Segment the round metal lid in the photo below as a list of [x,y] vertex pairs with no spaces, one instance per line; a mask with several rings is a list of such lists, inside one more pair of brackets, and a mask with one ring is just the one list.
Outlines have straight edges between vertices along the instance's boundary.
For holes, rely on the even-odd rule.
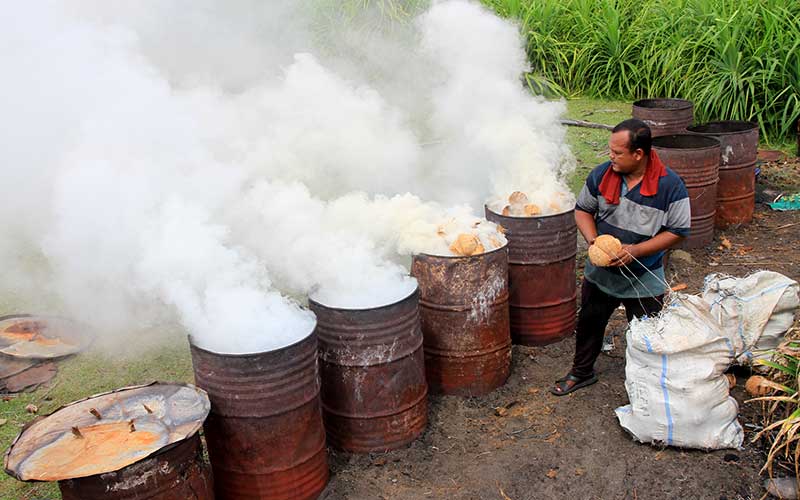
[[0,317],[0,353],[14,358],[33,359],[52,359],[64,357],[84,350],[92,340],[87,328],[74,321],[65,318],[45,316],[20,315]]
[[206,392],[190,384],[175,384],[155,382],[149,385],[124,388],[94,396],[66,405],[48,416],[36,420],[27,426],[14,441],[6,454],[4,466],[7,473],[22,481],[60,481],[116,471],[156,453],[167,446],[192,436],[200,429],[210,410],[210,403]]

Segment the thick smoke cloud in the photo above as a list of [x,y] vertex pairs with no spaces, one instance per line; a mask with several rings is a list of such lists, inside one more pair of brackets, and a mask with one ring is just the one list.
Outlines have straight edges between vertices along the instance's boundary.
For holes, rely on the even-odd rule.
[[[409,22],[384,26],[369,35],[372,45],[357,44],[365,32],[354,29],[319,30],[319,11],[304,3],[202,1],[198,2],[33,2],[15,5],[0,23],[0,57],[3,67],[0,125],[1,183],[8,188],[0,201],[0,220],[8,235],[0,244],[6,269],[0,287],[20,307],[41,304],[40,296],[55,297],[55,308],[112,334],[174,316],[201,346],[225,352],[245,352],[283,346],[310,332],[314,318],[297,305],[309,293],[334,306],[369,307],[401,298],[414,287],[406,276],[408,255],[415,252],[446,253],[447,243],[436,235],[436,229],[473,230],[485,200],[519,189],[542,199],[566,189],[558,178],[571,160],[556,120],[563,106],[529,97],[518,80],[526,62],[517,28],[470,2],[455,0],[439,3]],[[485,221],[478,231],[495,232]]]

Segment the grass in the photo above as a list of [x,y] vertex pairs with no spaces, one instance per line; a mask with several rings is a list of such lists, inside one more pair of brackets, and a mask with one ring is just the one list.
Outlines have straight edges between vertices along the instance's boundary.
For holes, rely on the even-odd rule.
[[640,2],[623,2],[616,0],[482,0],[485,4],[504,16],[517,20],[527,39],[527,50],[532,69],[532,88],[541,93],[571,97],[582,95],[625,100],[647,97],[676,97],[690,99],[695,103],[696,121],[733,119],[752,120],[760,123],[762,136],[771,144],[781,143],[791,137],[800,114],[800,3],[781,0],[644,0]]
[[[577,162],[577,167],[570,177],[568,182],[572,191],[577,194],[591,169],[608,160],[607,147],[609,132],[605,130],[576,127],[567,127],[567,138]],[[613,125],[631,116],[631,104],[623,101],[590,99],[591,98],[575,98],[567,101],[567,118],[587,121],[609,125]]]

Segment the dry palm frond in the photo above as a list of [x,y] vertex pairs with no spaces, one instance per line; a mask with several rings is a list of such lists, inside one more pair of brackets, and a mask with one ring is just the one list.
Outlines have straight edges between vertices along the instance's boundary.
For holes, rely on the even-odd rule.
[[[800,329],[794,328],[788,331],[784,341],[772,352],[772,360],[758,360],[757,364],[771,368],[769,373],[758,382],[759,388],[769,391],[772,395],[766,395],[748,400],[747,402],[762,402],[762,416],[764,428],[754,436],[753,443],[763,438],[770,444],[766,461],[760,473],[768,472],[769,478],[773,478],[773,469],[776,459],[780,459],[792,462],[795,472],[795,476],[800,478],[800,404],[800,342],[798,338]],[[800,483],[798,483],[798,491],[800,494]]]

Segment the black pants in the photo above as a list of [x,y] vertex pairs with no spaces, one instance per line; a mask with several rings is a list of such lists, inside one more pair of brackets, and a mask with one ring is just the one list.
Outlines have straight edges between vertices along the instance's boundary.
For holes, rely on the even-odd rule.
[[576,335],[576,348],[573,367],[571,372],[575,377],[586,378],[592,375],[595,362],[601,351],[606,327],[610,318],[614,311],[620,304],[624,305],[629,323],[634,317],[649,316],[656,314],[662,309],[663,295],[655,297],[629,298],[618,298],[609,295],[584,278],[581,293],[581,308],[577,324]]

